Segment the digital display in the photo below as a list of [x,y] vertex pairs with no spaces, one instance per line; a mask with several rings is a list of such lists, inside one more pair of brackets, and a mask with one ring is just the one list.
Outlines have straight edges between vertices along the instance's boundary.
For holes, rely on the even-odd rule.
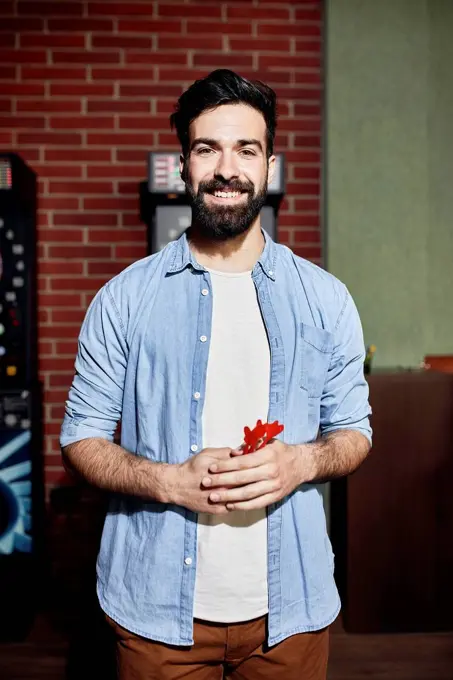
[[0,159],[0,190],[8,190],[12,189],[12,171],[11,164],[8,160],[4,159]]

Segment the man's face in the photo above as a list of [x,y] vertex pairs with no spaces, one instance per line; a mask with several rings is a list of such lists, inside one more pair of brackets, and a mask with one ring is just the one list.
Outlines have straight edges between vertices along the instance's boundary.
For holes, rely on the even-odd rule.
[[274,155],[267,161],[266,148],[266,125],[262,113],[244,104],[227,104],[205,112],[191,123],[189,131],[189,155],[185,164],[181,157],[181,171],[191,203],[193,220],[207,238],[222,241],[228,240],[247,231],[257,218],[266,199],[268,182],[272,179],[275,163]]

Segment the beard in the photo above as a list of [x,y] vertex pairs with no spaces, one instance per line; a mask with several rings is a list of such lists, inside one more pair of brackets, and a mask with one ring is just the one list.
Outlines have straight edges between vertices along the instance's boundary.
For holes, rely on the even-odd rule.
[[[186,182],[186,189],[192,209],[192,221],[196,226],[202,236],[209,240],[228,241],[246,232],[251,226],[259,214],[266,200],[267,194],[267,183],[263,185],[255,195],[255,186],[250,182],[241,182],[234,180],[230,182],[223,182],[214,179],[206,182],[200,182],[197,193],[189,181]],[[237,191],[247,194],[246,200],[237,205],[216,205],[208,206],[205,201],[205,193],[212,194],[216,191],[232,192]]]

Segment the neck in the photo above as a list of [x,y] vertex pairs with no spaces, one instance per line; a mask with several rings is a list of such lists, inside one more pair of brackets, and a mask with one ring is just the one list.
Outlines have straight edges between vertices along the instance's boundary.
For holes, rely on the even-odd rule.
[[207,239],[201,235],[195,224],[192,225],[187,234],[190,247],[198,262],[205,267],[219,271],[235,273],[252,270],[264,249],[265,240],[261,231],[259,216],[248,230],[239,236],[224,242],[219,242]]

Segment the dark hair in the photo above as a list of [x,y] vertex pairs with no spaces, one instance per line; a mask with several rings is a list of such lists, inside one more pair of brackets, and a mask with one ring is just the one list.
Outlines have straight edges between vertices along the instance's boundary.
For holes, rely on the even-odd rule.
[[266,140],[268,158],[273,152],[277,116],[276,109],[276,94],[270,87],[259,81],[250,81],[227,69],[217,69],[204,78],[196,81],[181,95],[170,118],[171,127],[176,129],[184,157],[187,157],[189,150],[189,127],[192,121],[204,112],[226,104],[246,104],[260,112],[265,119],[267,130]]

